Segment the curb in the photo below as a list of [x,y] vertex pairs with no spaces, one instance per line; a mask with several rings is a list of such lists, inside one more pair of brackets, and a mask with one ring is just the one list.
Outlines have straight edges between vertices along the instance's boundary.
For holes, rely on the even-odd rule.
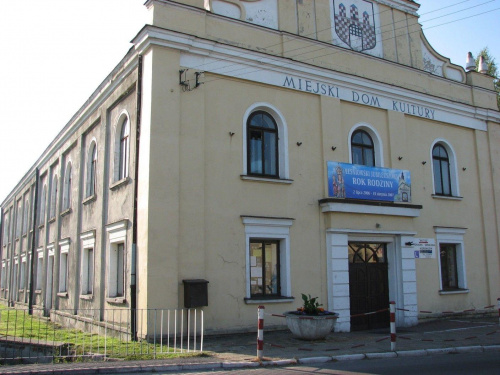
[[7,372],[8,375],[38,375],[42,374],[59,375],[76,375],[93,373],[98,374],[130,373],[134,372],[143,373],[180,371],[202,370],[233,369],[278,366],[287,366],[301,364],[305,364],[324,363],[332,361],[347,361],[367,359],[377,359],[403,357],[417,356],[438,355],[454,353],[474,353],[483,352],[500,351],[500,345],[490,345],[488,346],[472,346],[431,349],[373,353],[342,355],[330,357],[326,356],[311,357],[298,359],[289,359],[273,360],[260,362],[216,362],[184,364],[154,365],[139,365],[116,367],[85,367],[49,370],[45,369]]

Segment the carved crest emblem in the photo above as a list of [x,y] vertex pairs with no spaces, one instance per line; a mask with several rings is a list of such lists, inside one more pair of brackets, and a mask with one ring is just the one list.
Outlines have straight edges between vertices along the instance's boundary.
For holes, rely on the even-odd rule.
[[335,25],[335,31],[339,38],[352,49],[358,51],[363,51],[373,49],[376,45],[376,41],[375,22],[373,4],[365,0],[333,0]]

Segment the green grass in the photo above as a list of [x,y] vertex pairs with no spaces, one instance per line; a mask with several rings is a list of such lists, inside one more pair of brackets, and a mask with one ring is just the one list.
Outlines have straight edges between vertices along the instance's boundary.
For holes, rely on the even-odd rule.
[[[163,346],[145,341],[127,341],[104,335],[104,328],[100,327],[100,332],[96,333],[84,332],[79,330],[66,328],[50,322],[47,318],[29,315],[27,311],[12,309],[0,304],[0,335],[14,337],[18,340],[23,339],[29,339],[32,344],[45,344],[56,346],[63,343],[68,345],[70,355],[77,355],[79,360],[83,360],[87,356],[94,354],[127,360],[144,359],[161,359],[191,356],[201,356],[205,354],[199,352],[193,353],[180,353],[180,349],[168,348],[165,341]],[[67,355],[65,349],[59,348],[54,351],[61,351],[62,356],[57,358],[57,362],[64,361],[63,357]]]

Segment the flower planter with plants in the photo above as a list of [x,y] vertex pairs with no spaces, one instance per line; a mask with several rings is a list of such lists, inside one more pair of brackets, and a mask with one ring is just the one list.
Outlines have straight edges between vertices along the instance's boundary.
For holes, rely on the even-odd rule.
[[303,306],[294,311],[285,312],[284,314],[286,318],[287,326],[295,337],[305,340],[315,340],[324,339],[333,329],[339,314],[333,312],[327,311],[321,307],[322,305],[317,302],[317,297],[312,297],[309,295],[302,294]]

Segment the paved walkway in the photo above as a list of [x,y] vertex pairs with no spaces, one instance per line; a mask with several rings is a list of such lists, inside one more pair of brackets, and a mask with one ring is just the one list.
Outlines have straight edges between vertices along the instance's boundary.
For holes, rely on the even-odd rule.
[[250,367],[264,365],[288,365],[298,363],[310,363],[337,360],[353,360],[357,359],[404,356],[424,356],[428,355],[463,352],[500,351],[500,327],[498,319],[493,317],[478,319],[455,319],[451,318],[422,323],[415,327],[398,329],[396,351],[391,351],[389,329],[344,333],[332,333],[324,340],[309,342],[296,339],[287,331],[266,331],[264,335],[264,363],[259,363],[256,359],[256,334],[238,334],[205,337],[204,345],[207,356],[156,360],[58,364],[2,366],[0,370],[1,374],[70,374],[148,372],[189,370]]

